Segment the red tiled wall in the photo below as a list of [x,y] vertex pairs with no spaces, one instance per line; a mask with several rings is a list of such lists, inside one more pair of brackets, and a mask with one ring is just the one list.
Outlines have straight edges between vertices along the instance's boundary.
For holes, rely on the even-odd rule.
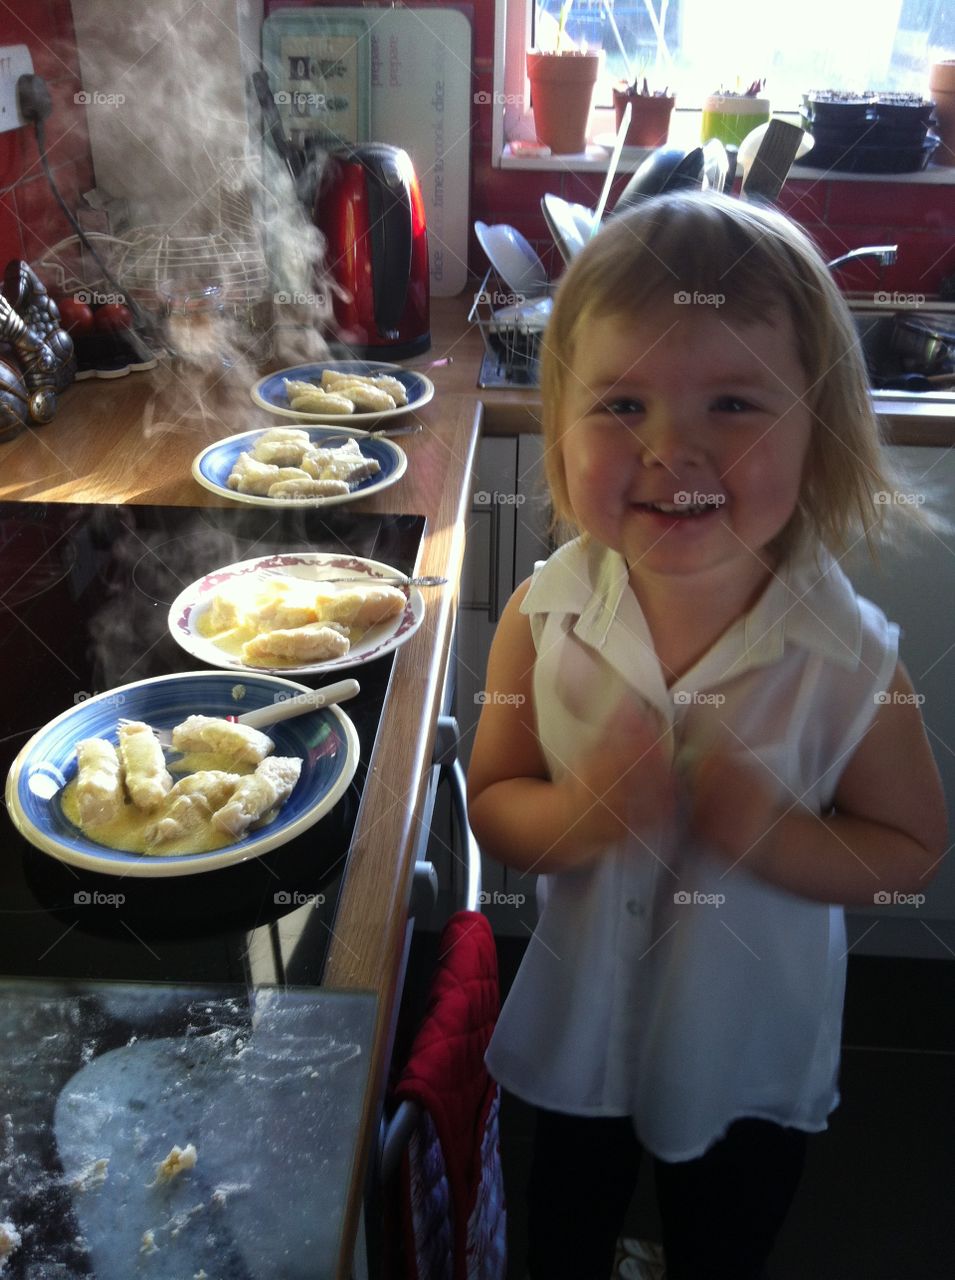
[[[0,5],[0,45],[26,44],[31,52],[35,73],[45,78],[53,101],[53,112],[46,122],[46,144],[55,180],[69,208],[76,208],[80,195],[94,185],[84,106],[74,103],[74,95],[81,90],[70,0],[8,0]],[[0,268],[14,256],[32,261],[42,256],[44,248],[73,233],[53,196],[41,169],[33,127],[25,126],[0,134]]]

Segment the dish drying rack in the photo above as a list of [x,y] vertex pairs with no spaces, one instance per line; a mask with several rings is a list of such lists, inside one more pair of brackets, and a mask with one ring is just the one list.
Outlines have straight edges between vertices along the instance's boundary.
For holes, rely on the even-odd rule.
[[492,267],[486,273],[468,315],[469,323],[476,324],[480,332],[485,350],[478,377],[478,385],[481,389],[504,387],[535,388],[539,386],[539,344],[542,331],[539,326],[520,318],[509,318],[503,322],[495,311],[492,300],[496,296],[510,296],[511,292]]

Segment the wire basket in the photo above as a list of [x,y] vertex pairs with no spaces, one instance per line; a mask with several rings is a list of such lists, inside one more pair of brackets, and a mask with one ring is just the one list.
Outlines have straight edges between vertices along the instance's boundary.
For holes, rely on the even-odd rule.
[[543,331],[539,324],[520,317],[510,317],[503,321],[493,305],[493,298],[507,293],[506,287],[492,267],[485,274],[468,316],[468,321],[478,326],[485,349],[477,385],[482,388],[505,386],[539,387],[539,346]]

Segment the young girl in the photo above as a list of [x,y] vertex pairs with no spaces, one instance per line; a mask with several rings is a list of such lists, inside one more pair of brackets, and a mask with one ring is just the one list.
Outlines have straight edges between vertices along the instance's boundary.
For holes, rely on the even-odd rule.
[[838,558],[907,505],[880,443],[850,318],[821,258],[804,234],[776,212],[709,194],[658,198],[609,224],[568,270],[559,290],[542,357],[546,469],[556,515],[579,530],[513,595],[494,640],[469,778],[471,824],[485,852],[513,868],[542,876],[544,908],[487,1055],[501,1084],[540,1109],[529,1199],[530,1277],[607,1280],[643,1149],[654,1157],[668,1280],[747,1280],[760,1276],[799,1180],[807,1133],[823,1130],[836,1103],[846,946],[842,904],[879,904],[886,894],[924,890],[945,845],[944,799],[911,684],[898,658],[898,628],[852,589]]

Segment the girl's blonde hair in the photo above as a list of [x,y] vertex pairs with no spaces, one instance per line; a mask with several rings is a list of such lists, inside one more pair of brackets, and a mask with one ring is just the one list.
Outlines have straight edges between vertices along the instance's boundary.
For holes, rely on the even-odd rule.
[[625,322],[645,317],[655,305],[686,301],[702,295],[734,324],[747,324],[788,309],[808,387],[804,399],[813,423],[799,502],[793,516],[769,549],[781,560],[799,545],[821,543],[838,556],[864,536],[872,555],[890,517],[927,527],[934,523],[916,505],[892,500],[905,482],[889,458],[870,402],[867,373],[850,312],[816,247],[803,231],[776,210],[709,193],[686,192],[651,199],[609,222],[575,260],[562,278],[540,352],[546,473],[557,525],[574,525],[560,443],[564,400],[578,337],[590,324],[607,317]]

